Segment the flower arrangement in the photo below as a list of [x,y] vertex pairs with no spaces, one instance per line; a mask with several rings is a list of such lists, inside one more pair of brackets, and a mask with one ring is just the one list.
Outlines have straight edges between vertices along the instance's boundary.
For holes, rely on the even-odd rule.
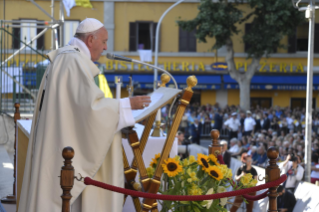
[[[205,195],[226,192],[227,187],[232,186],[236,190],[255,186],[258,180],[254,180],[250,174],[246,174],[237,185],[232,180],[232,170],[225,165],[219,163],[215,155],[209,154],[211,155],[197,154],[197,161],[194,156],[181,160],[179,156],[165,160],[163,164],[161,164],[164,172],[164,180],[161,184],[159,192],[163,194],[174,195]],[[192,211],[197,212],[228,211],[224,207],[227,202],[228,198],[223,198],[219,199],[202,201],[160,201],[162,208],[162,212],[170,210],[176,212],[185,212]],[[155,170],[158,165],[160,154],[156,154],[147,170],[149,177],[153,176]]]

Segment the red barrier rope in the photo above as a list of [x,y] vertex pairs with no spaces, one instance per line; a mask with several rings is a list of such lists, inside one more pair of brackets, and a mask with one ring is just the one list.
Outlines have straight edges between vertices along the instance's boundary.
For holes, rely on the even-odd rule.
[[255,196],[253,196],[245,194],[242,195],[244,198],[250,201],[257,201],[266,197],[267,197],[268,190],[263,193]]
[[282,175],[280,178],[274,181],[261,185],[249,188],[234,191],[214,194],[208,195],[195,195],[191,196],[175,195],[162,195],[143,192],[126,189],[114,186],[97,181],[93,180],[92,179],[88,177],[84,178],[84,183],[87,185],[92,185],[105,189],[115,192],[133,196],[135,197],[139,197],[151,199],[167,200],[174,201],[201,201],[205,200],[218,199],[227,197],[238,196],[257,191],[277,186],[283,182],[287,179],[287,175]]

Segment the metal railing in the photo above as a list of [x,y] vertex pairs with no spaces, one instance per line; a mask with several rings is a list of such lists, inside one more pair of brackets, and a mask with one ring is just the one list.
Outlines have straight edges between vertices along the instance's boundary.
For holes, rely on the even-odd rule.
[[[15,28],[14,25],[4,25],[4,21],[0,21],[0,69],[1,73],[0,78],[0,87],[1,91],[0,102],[0,113],[14,113],[14,102],[20,102],[20,113],[33,113],[35,105],[36,98],[40,84],[48,62],[43,50],[43,48],[39,49],[40,44],[44,46],[43,42],[35,39],[28,40],[26,36],[31,33],[29,27],[21,33],[21,28]],[[38,34],[37,38],[41,37],[48,29],[43,30]]]

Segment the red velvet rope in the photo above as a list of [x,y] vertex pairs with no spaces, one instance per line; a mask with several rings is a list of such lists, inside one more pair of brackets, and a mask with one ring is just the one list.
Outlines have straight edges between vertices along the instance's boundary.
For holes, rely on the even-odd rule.
[[267,197],[268,190],[263,193],[255,196],[253,196],[245,194],[242,195],[244,198],[250,201],[256,201],[264,198]]
[[126,195],[130,195],[135,197],[139,197],[151,199],[167,200],[174,201],[201,201],[205,200],[218,199],[227,197],[238,196],[257,191],[277,186],[283,182],[287,179],[287,175],[282,175],[280,178],[274,181],[261,185],[249,188],[234,191],[214,194],[208,195],[195,195],[191,196],[175,195],[165,195],[155,194],[137,191],[122,188],[114,186],[97,181],[90,179],[92,178],[86,177],[83,182],[87,185],[92,185],[115,192],[121,193]]

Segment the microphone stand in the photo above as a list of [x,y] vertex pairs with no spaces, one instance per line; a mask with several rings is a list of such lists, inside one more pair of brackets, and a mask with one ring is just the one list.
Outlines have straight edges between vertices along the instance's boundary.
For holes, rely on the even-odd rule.
[[[178,86],[176,81],[174,77],[167,71],[166,70],[154,65],[142,62],[143,61],[136,60],[118,55],[107,53],[106,57],[109,59],[116,60],[124,61],[127,62],[131,63],[132,62],[137,64],[141,64],[146,66],[151,67],[156,70],[159,70],[168,75],[172,80],[174,84],[176,89],[178,89]],[[171,114],[173,106],[175,103],[177,98],[175,97],[169,109],[168,117],[168,121],[167,126],[169,128],[171,120]],[[156,128],[160,127],[160,122],[162,120],[155,120],[159,123],[157,123]]]

